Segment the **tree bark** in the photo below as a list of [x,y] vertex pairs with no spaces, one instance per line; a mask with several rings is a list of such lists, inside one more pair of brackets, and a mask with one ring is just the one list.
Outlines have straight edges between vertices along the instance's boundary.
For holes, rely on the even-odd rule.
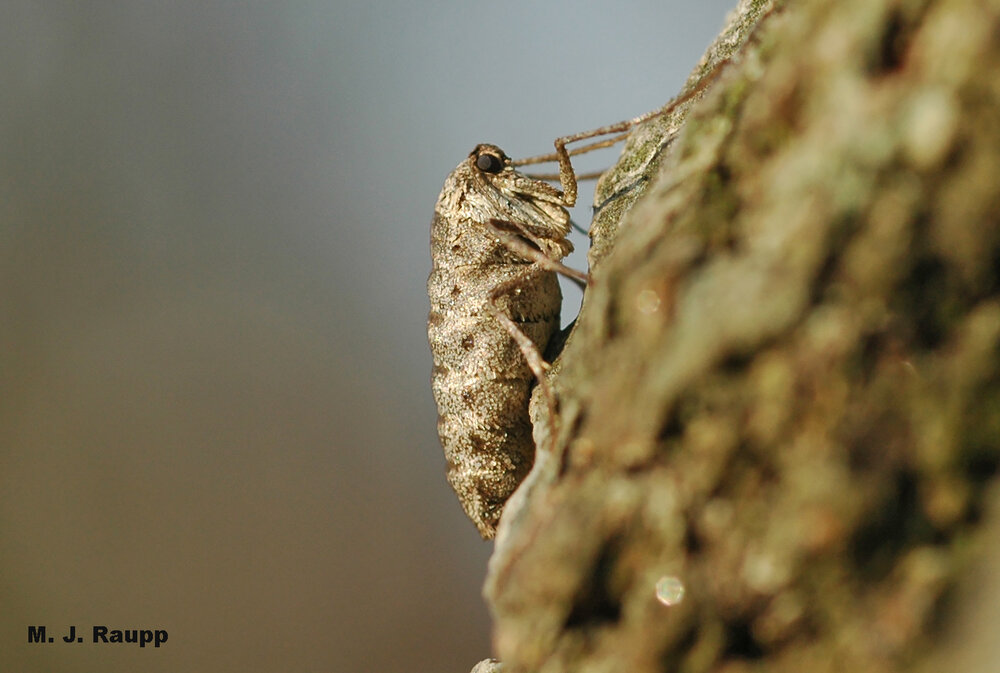
[[[550,375],[559,396],[558,419],[546,418],[546,405],[533,401],[536,466],[505,509],[485,590],[495,621],[495,648],[505,672],[908,671],[932,661],[964,663],[929,670],[993,671],[989,651],[967,658],[975,643],[943,635],[1000,593],[967,589],[976,565],[999,560],[997,509],[989,503],[1000,458],[1000,12],[1000,0],[744,0],[688,81],[676,107],[632,132],[619,163],[599,184],[590,258],[592,278],[581,313]],[[666,577],[674,590],[660,602],[656,586]]]

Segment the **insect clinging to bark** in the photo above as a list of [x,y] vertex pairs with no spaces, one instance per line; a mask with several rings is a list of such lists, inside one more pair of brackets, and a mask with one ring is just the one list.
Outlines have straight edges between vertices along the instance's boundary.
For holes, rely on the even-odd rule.
[[558,261],[573,249],[566,237],[570,226],[562,191],[521,174],[498,146],[481,144],[449,175],[437,203],[431,230],[432,270],[427,287],[432,306],[427,327],[434,360],[432,385],[439,412],[438,429],[448,462],[448,478],[467,513],[485,538],[493,538],[503,505],[530,469],[535,453],[527,407],[534,375],[517,341],[498,314],[509,319],[537,350],[543,350],[559,325],[561,294],[555,273],[510,249],[504,241],[505,232],[520,236],[547,258]]
[[[569,157],[616,143],[626,136],[620,135],[567,151],[567,144],[608,134],[622,134],[643,121],[669,112],[701,91],[703,84],[662,108],[627,121],[556,139],[555,152],[514,162],[496,145],[480,144],[449,175],[437,200],[431,228],[432,270],[427,284],[431,307],[428,323],[428,335],[434,363],[432,386],[439,413],[438,430],[448,464],[448,479],[466,511],[485,539],[494,537],[504,504],[532,467],[535,450],[528,408],[533,381],[539,381],[552,413],[555,398],[545,379],[542,353],[559,327],[561,297],[556,272],[586,282],[587,275],[567,268],[559,261],[573,249],[566,237],[571,227],[567,209],[575,204],[578,184]],[[558,160],[560,189],[518,171],[515,166],[541,163]]]

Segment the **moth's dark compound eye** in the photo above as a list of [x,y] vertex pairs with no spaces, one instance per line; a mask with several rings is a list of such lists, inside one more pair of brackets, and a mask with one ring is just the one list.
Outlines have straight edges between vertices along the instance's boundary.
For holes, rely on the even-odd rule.
[[476,162],[477,167],[482,171],[487,173],[496,174],[502,170],[504,165],[502,160],[494,154],[484,153],[478,156]]

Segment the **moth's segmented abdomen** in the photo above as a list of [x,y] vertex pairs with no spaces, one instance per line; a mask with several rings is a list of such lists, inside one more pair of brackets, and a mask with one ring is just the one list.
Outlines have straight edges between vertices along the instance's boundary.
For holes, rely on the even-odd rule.
[[428,285],[431,307],[428,332],[434,363],[432,386],[439,413],[438,430],[448,463],[448,479],[466,511],[484,537],[493,538],[503,505],[529,471],[535,456],[528,407],[534,377],[515,341],[486,308],[490,293],[505,280],[524,275],[525,282],[496,300],[496,306],[513,320],[542,351],[557,328],[561,296],[555,275],[529,265],[460,265],[436,259]]

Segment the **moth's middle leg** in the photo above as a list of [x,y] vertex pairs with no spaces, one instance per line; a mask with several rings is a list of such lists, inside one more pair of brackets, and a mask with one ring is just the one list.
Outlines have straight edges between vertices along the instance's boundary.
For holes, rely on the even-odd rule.
[[492,290],[488,298],[487,309],[504,328],[515,342],[536,379],[548,409],[550,437],[556,437],[556,398],[554,390],[546,375],[549,365],[544,359],[538,347],[518,326],[514,320],[500,309],[497,302],[500,297],[530,283],[531,275],[541,269],[562,274],[577,283],[584,291],[589,281],[589,275],[565,265],[560,261],[545,255],[541,248],[542,242],[524,227],[515,222],[493,219],[486,223],[487,228],[512,252],[532,262],[523,273],[502,283]]
[[[589,275],[565,265],[560,261],[545,255],[540,248],[540,242],[526,229],[517,223],[498,219],[491,219],[485,224],[491,233],[498,238],[503,245],[513,252],[533,262],[543,269],[561,274],[578,284],[584,291],[589,281]],[[525,239],[535,245],[527,243]]]

